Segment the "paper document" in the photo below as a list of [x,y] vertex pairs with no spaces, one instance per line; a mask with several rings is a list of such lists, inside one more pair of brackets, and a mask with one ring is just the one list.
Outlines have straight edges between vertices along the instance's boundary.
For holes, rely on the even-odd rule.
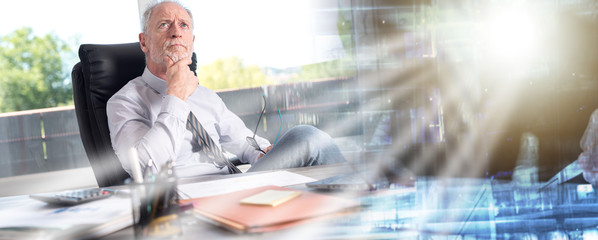
[[301,193],[300,191],[280,190],[267,190],[240,200],[240,203],[243,204],[251,205],[270,206],[275,207],[283,203],[299,196]]
[[234,178],[187,184],[182,184],[177,187],[182,199],[196,198],[210,196],[227,193],[269,185],[281,186],[286,186],[316,181],[315,179],[286,171],[277,171],[273,172],[243,176]]
[[109,198],[81,204],[73,206],[53,206],[37,200],[31,199],[23,199],[19,205],[14,207],[0,209],[0,239],[96,239],[110,233],[124,228],[132,224],[131,205],[131,199],[114,196]]
[[107,199],[95,201],[83,204],[72,206],[57,207],[32,199],[23,202],[26,202],[19,207],[0,210],[0,228],[13,227],[31,227],[64,228],[82,224],[102,224],[115,219],[120,216],[131,218],[131,200],[127,198],[112,197]]

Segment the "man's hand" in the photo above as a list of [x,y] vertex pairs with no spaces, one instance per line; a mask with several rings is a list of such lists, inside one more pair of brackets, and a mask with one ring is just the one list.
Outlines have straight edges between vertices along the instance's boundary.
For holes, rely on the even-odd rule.
[[175,96],[185,101],[194,92],[197,87],[198,83],[198,79],[193,73],[188,66],[192,62],[190,58],[185,58],[175,63],[174,63],[170,57],[165,57],[165,61],[167,62],[166,82],[167,90],[167,94]]
[[[266,153],[268,152],[272,149],[273,145],[271,145],[262,151],[264,151]],[[259,157],[258,155],[258,159],[259,159],[265,155],[266,154],[260,153]]]

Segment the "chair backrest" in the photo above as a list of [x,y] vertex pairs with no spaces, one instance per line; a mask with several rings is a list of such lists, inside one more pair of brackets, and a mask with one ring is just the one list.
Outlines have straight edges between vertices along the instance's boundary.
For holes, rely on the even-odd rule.
[[145,57],[138,43],[128,43],[126,44],[112,44],[108,45],[86,44],[81,45],[79,51],[80,62],[75,65],[72,72],[73,90],[75,109],[81,138],[86,152],[97,181],[100,187],[122,185],[129,176],[124,170],[112,147],[107,120],[106,109],[106,103],[110,97],[120,89],[129,81],[142,74],[145,66]]

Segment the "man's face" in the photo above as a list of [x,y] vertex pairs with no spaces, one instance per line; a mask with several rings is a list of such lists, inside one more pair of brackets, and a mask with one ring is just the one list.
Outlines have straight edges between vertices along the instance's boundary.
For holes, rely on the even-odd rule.
[[190,58],[193,51],[194,36],[192,30],[192,21],[187,11],[182,8],[178,5],[174,3],[165,3],[156,7],[153,11],[150,17],[147,33],[140,35],[141,46],[143,51],[150,56],[150,60],[157,64],[161,65],[166,64],[165,57],[169,57],[175,63],[184,58]]

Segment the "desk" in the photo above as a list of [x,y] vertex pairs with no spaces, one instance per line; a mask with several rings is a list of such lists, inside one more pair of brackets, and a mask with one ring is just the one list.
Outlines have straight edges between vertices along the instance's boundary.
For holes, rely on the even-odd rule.
[[[353,192],[351,196],[363,202],[364,208],[357,213],[325,222],[316,222],[276,232],[257,235],[241,235],[222,229],[188,216],[184,218],[184,235],[181,239],[223,239],[346,239],[350,238],[365,239],[557,239],[598,239],[598,199],[591,185],[564,185],[538,193],[539,185],[518,186],[511,183],[484,179],[439,179],[431,177],[419,177],[413,187],[400,187],[372,192]],[[289,171],[320,179],[350,170],[346,166],[334,165],[293,169]],[[107,239],[130,239],[134,234],[130,227],[104,237]],[[183,180],[183,182],[207,181],[222,178],[237,177],[233,175],[225,176],[209,176]],[[305,190],[303,184],[291,187]]]
[[[313,238],[306,234],[305,229],[313,229],[313,225],[307,225],[265,234],[253,235],[240,235],[227,230],[199,220],[191,217],[185,217],[183,229],[184,235],[179,239],[198,239],[198,235],[203,239],[285,239],[296,238],[301,235],[300,239],[313,239],[316,235]],[[332,164],[334,165],[316,166],[290,169],[286,169],[287,171],[299,174],[319,180],[332,176],[347,172],[352,169],[350,166],[342,164]],[[203,176],[190,179],[183,179],[178,182],[180,184],[217,180],[221,179],[239,177],[239,175],[215,175],[211,176]],[[134,235],[132,228],[128,228],[105,237],[105,239],[126,239]],[[308,190],[304,184],[289,186],[289,187],[302,190]],[[259,174],[264,172],[258,173],[243,173],[244,177],[251,174]]]
[[[272,233],[257,235],[239,235],[199,221],[195,221],[185,226],[183,239],[194,239],[198,236],[208,239],[316,239],[321,238],[344,239],[352,238],[393,239],[419,239],[427,237],[445,239],[584,239],[598,239],[598,201],[596,195],[590,185],[565,185],[542,192],[538,192],[540,185],[518,186],[508,182],[485,179],[439,179],[431,177],[419,177],[412,188],[405,187],[382,191],[354,193],[353,197],[359,199],[365,206],[363,210],[353,215],[323,223],[315,223]],[[292,169],[288,171],[319,179],[351,170],[345,166],[336,165]],[[130,228],[107,237],[114,239],[132,235]],[[213,176],[192,181],[213,180]],[[291,187],[306,190],[303,185]]]

